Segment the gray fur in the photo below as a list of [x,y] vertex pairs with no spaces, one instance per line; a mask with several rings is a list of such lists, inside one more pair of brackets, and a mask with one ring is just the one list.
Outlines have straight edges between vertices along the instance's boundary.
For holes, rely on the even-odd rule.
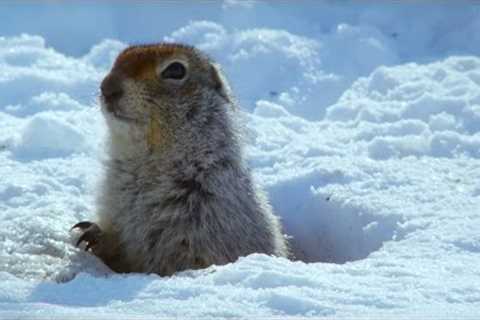
[[[224,78],[211,61],[196,49],[181,46],[179,56],[188,62],[190,73],[186,81],[175,89],[159,83],[124,78],[122,85],[125,92],[116,107],[118,112],[130,120],[122,120],[112,115],[103,102],[103,109],[109,128],[109,158],[98,204],[98,225],[103,232],[101,240],[92,251],[116,272],[142,272],[169,275],[181,270],[202,268],[214,264],[225,264],[255,252],[287,257],[287,247],[278,218],[273,213],[263,192],[252,181],[250,172],[245,166],[235,123],[237,111]],[[154,121],[159,143],[152,145],[147,144],[148,126]]]

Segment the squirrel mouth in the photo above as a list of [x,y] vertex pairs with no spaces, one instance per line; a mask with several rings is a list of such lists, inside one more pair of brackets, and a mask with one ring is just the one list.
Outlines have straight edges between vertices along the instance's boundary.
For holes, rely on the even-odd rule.
[[105,114],[106,114],[115,119],[119,121],[130,123],[136,123],[139,121],[138,120],[132,117],[126,115],[119,110],[118,106],[116,106],[110,103],[108,103],[102,99],[101,102],[102,108]]
[[138,122],[138,120],[134,118],[130,117],[120,113],[116,110],[112,111],[109,113],[115,118],[121,121],[130,123],[134,122],[134,123]]

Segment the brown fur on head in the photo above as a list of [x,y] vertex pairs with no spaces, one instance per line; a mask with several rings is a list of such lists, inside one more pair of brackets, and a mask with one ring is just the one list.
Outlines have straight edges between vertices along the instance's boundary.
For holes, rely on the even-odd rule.
[[[214,100],[222,99],[226,102],[229,100],[226,85],[219,71],[208,57],[194,48],[186,45],[161,43],[148,45],[132,46],[124,50],[117,58],[110,73],[106,76],[101,85],[103,110],[113,132],[116,126],[128,126],[131,134],[140,138],[143,134],[143,139],[149,149],[171,142],[179,129],[183,128],[194,122],[206,117],[208,105],[215,104]],[[121,129],[120,133],[125,136],[125,130]]]

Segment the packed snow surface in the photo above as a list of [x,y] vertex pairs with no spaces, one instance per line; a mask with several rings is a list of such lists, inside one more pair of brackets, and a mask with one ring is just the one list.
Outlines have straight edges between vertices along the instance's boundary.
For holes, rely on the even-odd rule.
[[[153,4],[121,2],[117,7],[105,2],[95,7],[86,3],[1,3],[0,15],[0,318],[101,319],[138,319],[158,317],[231,318],[289,317],[388,318],[478,318],[480,314],[480,57],[480,6],[474,2],[403,3],[361,4],[354,2],[263,3],[231,0],[221,3],[211,2],[181,6],[170,2]],[[231,264],[164,277],[141,274],[112,274],[98,259],[72,245],[78,235],[68,232],[71,226],[80,220],[94,220],[97,183],[103,171],[105,127],[96,99],[99,83],[108,71],[117,53],[130,43],[161,41],[188,42],[207,52],[221,64],[242,107],[246,156],[258,183],[265,188],[297,255],[297,262],[254,253]]]

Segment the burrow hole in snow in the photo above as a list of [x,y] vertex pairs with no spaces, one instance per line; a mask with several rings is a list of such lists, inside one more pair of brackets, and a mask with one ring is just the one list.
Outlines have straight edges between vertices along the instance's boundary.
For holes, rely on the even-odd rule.
[[285,233],[290,237],[290,244],[296,259],[306,262],[314,262],[343,263],[363,259],[373,252],[381,248],[385,241],[397,240],[401,238],[397,233],[400,220],[399,216],[389,216],[380,215],[368,208],[348,201],[337,199],[335,194],[316,192],[311,187],[319,187],[319,182],[323,185],[330,183],[349,183],[342,175],[316,173],[276,185],[268,190],[275,213],[281,217]]

